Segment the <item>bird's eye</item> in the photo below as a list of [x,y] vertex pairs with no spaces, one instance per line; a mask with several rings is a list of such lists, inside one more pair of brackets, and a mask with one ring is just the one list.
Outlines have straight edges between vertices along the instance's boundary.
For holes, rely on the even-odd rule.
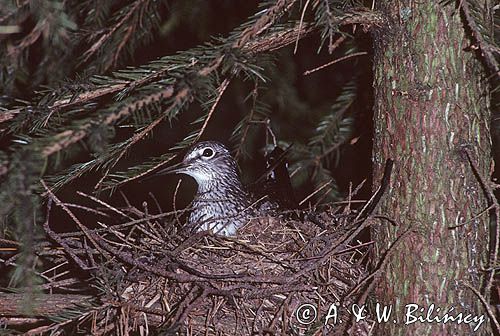
[[202,153],[202,156],[205,158],[212,158],[215,154],[216,153],[212,150],[214,149],[209,148],[205,148]]

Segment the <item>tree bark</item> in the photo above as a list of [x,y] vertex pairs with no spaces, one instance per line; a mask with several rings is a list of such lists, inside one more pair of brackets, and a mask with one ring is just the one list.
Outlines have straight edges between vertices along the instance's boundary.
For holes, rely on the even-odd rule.
[[[388,192],[381,204],[380,212],[396,220],[396,227],[380,220],[371,230],[376,244],[375,255],[381,258],[395,240],[406,232],[402,242],[389,255],[390,260],[375,289],[375,301],[383,305],[392,305],[393,311],[389,322],[376,324],[379,335],[462,335],[472,333],[478,323],[443,322],[432,318],[436,316],[441,317],[452,307],[451,316],[471,314],[486,319],[474,334],[492,335],[484,307],[477,296],[468,286],[483,291],[489,275],[481,270],[489,266],[488,251],[490,212],[486,211],[488,203],[478,178],[473,171],[467,157],[469,153],[479,175],[489,182],[491,159],[489,123],[490,118],[488,88],[483,69],[474,52],[468,51],[470,44],[458,11],[453,4],[445,5],[438,1],[380,0],[376,2],[379,10],[387,15],[389,25],[375,33],[374,84],[375,99],[374,114],[374,149],[373,156],[375,181],[380,179],[386,158],[396,160]],[[413,321],[412,317],[421,316],[426,322],[404,323]],[[418,304],[418,310],[407,316],[412,307],[408,304]],[[435,310],[428,315],[433,303]]]

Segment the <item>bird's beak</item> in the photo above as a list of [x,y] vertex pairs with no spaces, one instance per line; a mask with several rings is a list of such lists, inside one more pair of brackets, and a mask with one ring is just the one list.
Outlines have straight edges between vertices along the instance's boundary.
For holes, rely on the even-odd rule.
[[147,176],[142,179],[144,181],[156,177],[160,175],[172,174],[183,173],[187,167],[183,162],[178,163],[178,164],[164,168],[158,171],[151,174],[152,175]]
[[172,174],[183,173],[187,167],[183,162],[182,162],[175,165],[167,167],[156,172],[154,175],[161,175]]

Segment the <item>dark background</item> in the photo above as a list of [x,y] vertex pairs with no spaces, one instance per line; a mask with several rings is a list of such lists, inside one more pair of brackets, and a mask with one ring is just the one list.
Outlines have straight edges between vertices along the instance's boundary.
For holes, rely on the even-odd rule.
[[[293,44],[267,55],[261,64],[267,77],[265,83],[259,83],[259,103],[266,108],[271,127],[278,141],[292,143],[293,147],[306,146],[322,119],[332,112],[332,106],[349,83],[354,83],[356,94],[355,102],[343,114],[354,118],[350,128],[350,135],[339,149],[324,159],[323,165],[334,179],[336,187],[324,200],[329,202],[344,199],[350,188],[367,179],[357,199],[367,199],[371,191],[372,106],[373,105],[371,36],[359,26],[354,30],[340,30],[347,39],[330,54],[327,43],[322,43],[319,32],[299,41],[296,54]],[[92,44],[82,37],[86,32],[77,30],[73,38],[75,44],[62,49],[48,48],[42,37],[20,55],[23,66],[21,70],[5,71],[10,65],[4,64],[0,88],[1,104],[7,108],[15,105],[14,98],[21,99],[33,104],[41,97],[72,85],[84,83],[93,75],[108,75],[117,70],[142,65],[166,55],[173,55],[208,42],[216,42],[216,37],[224,37],[260,10],[259,1],[237,0],[200,0],[188,1],[164,1],[157,15],[159,19],[158,26],[151,35],[114,65],[103,70],[101,59],[105,50],[82,63],[77,60]],[[194,102],[171,123],[164,122],[155,128],[151,135],[135,144],[113,170],[121,171],[164,153],[187,134],[200,126],[191,123],[204,113],[198,102]],[[232,81],[220,100],[201,140],[217,140],[234,149],[236,144],[231,136],[236,125],[252,108],[252,99],[247,97],[255,87],[253,81],[237,78]],[[160,176],[149,179],[134,180],[121,186],[119,190],[139,209],[145,200],[151,205],[151,193],[158,199],[163,211],[171,210],[174,188],[180,176]],[[248,184],[260,176],[263,170],[267,133],[264,126],[254,126],[246,144],[247,154],[238,158],[243,180]],[[88,205],[93,204],[77,195],[75,191],[94,192],[93,187],[102,175],[91,172],[58,190],[59,197],[67,202]],[[19,22],[21,30],[18,34],[0,35],[0,44],[18,43],[36,26],[38,18],[28,15]],[[291,179],[299,201],[316,189],[318,185],[310,174],[298,174]],[[187,176],[181,186],[177,201],[177,208],[185,207],[192,198],[197,185]],[[353,52],[367,52],[366,55],[350,58],[305,76],[305,72]],[[122,195],[115,190],[110,196],[108,192],[97,193],[99,197],[117,206],[125,206]],[[67,165],[89,160],[89,153],[65,153],[63,159]],[[10,144],[17,137],[13,133],[0,136],[0,147],[9,154],[17,149]],[[103,2],[95,2],[96,6],[108,6],[107,13],[113,13],[131,2],[116,0]],[[115,141],[122,141],[133,135],[133,128],[115,128]],[[76,27],[84,26],[88,17],[78,12],[75,4],[71,9]],[[304,22],[313,22],[314,10],[306,10]],[[293,156],[288,158],[292,166],[301,160]],[[294,12],[289,15],[298,21],[302,13]],[[113,24],[103,19],[102,26],[107,27]],[[65,228],[66,219],[61,219],[59,226]],[[497,128],[494,123],[492,128],[495,135]],[[335,41],[343,34],[335,34]],[[176,162],[182,158],[182,151]]]
[[[354,187],[366,178],[368,180],[359,197],[364,198],[369,194],[371,181],[372,103],[371,36],[358,29],[353,40],[349,40],[330,55],[326,46],[318,52],[321,41],[317,33],[299,42],[297,53],[294,54],[294,44],[272,54],[276,66],[270,66],[268,82],[259,91],[259,96],[268,106],[271,125],[278,141],[285,141],[293,143],[306,143],[321,117],[329,113],[331,107],[345,84],[352,80],[356,81],[357,94],[356,101],[346,113],[356,118],[351,137],[354,143],[342,145],[337,154],[330,157],[329,167],[337,185],[337,193],[330,200],[340,199],[348,192],[351,181]],[[215,36],[224,36],[258,10],[258,1],[219,1],[195,1],[185,6],[177,1],[171,8],[179,18],[176,26],[163,35],[159,35],[157,41],[135,55],[133,63],[138,65],[164,55],[168,55],[200,45]],[[234,126],[252,109],[252,101],[244,98],[253,90],[253,83],[237,79],[232,81],[223,96],[201,140],[217,140],[230,147],[234,145],[230,140]],[[152,137],[137,145],[132,161],[141,161],[137,154],[161,153],[193,128],[189,123],[202,114],[199,106],[192,104],[187,112],[183,114],[174,128],[165,123],[156,129]],[[173,192],[178,176],[161,176],[138,183],[132,183],[121,188],[135,203],[142,202],[147,192],[152,192],[169,211],[172,202]],[[249,156],[238,158],[243,180],[248,183],[256,179],[262,171],[264,162],[262,149],[265,145],[265,126],[255,131],[249,145]],[[302,73],[343,56],[346,50],[354,46],[360,51],[368,51],[366,55],[343,61],[306,76]],[[178,205],[182,207],[188,204],[196,187],[195,182],[185,176],[178,199]],[[298,181],[294,177],[293,182],[299,201],[315,189],[311,181]],[[124,161],[123,167],[131,163]]]
[[[300,40],[296,54],[292,45],[271,53],[262,64],[267,81],[258,88],[260,104],[266,108],[272,130],[278,141],[306,146],[322,118],[331,113],[331,107],[349,81],[355,84],[356,100],[343,115],[354,117],[349,141],[323,160],[336,186],[324,201],[343,200],[351,185],[355,186],[368,179],[357,198],[364,199],[369,195],[371,184],[372,105],[371,36],[358,29],[354,31],[345,31],[347,39],[332,53],[328,52],[327,43],[322,44],[319,34]],[[3,88],[3,98],[6,103],[13,97],[33,101],[37,100],[37,91],[46,88],[45,95],[70,85],[83,83],[94,74],[109,74],[116,69],[138,66],[167,55],[172,55],[225,36],[259,10],[259,1],[238,0],[184,1],[169,1],[158,15],[161,21],[151,40],[120,61],[115,67],[101,73],[98,54],[83,64],[74,63],[61,73],[53,72],[47,74],[39,70],[47,61],[43,41],[37,41],[24,56],[28,73],[16,74],[16,78]],[[252,99],[247,97],[255,87],[252,81],[235,78],[229,85],[218,105],[201,140],[217,140],[234,149],[236,144],[230,137],[236,125],[252,108]],[[113,170],[122,171],[153,156],[163,154],[173,145],[198,126],[190,124],[202,114],[202,107],[195,101],[172,124],[165,122],[155,128],[151,135],[134,145],[127,156],[123,158]],[[124,184],[119,188],[132,204],[141,208],[144,201],[151,203],[150,192],[158,199],[163,211],[171,210],[174,189],[179,176],[160,176]],[[264,125],[252,127],[246,146],[246,155],[238,158],[243,181],[248,184],[258,178],[263,170],[266,141],[266,130]],[[66,202],[92,206],[91,202],[76,195],[76,191],[94,192],[93,187],[100,178],[99,174],[89,173],[60,189],[57,195]],[[316,185],[309,174],[298,174],[291,179],[299,201],[316,189]],[[185,176],[177,198],[178,209],[187,206],[197,188],[194,181]],[[367,51],[366,55],[351,58],[307,75],[303,73],[343,56],[349,51]],[[115,190],[110,196],[108,192],[98,193],[99,197],[113,205],[124,206],[123,196]],[[19,34],[7,37],[14,42],[34,28],[36,21],[28,19],[21,24],[23,29]],[[79,154],[69,153],[65,159],[68,164],[89,160],[88,153]],[[115,141],[125,140],[133,134],[130,128],[115,128]],[[15,137],[11,134],[0,139],[6,151]],[[62,51],[60,58],[53,56],[54,64],[66,58],[69,65],[74,59]],[[77,24],[81,24],[86,17],[73,17]],[[88,49],[88,44],[80,43],[81,53]],[[66,220],[61,219],[59,227],[67,229]],[[305,20],[312,20],[311,13],[306,13]],[[298,158],[291,157],[290,164],[298,162]],[[58,218],[59,209],[53,214]],[[302,13],[293,13],[297,18]],[[177,161],[182,158],[182,151]]]

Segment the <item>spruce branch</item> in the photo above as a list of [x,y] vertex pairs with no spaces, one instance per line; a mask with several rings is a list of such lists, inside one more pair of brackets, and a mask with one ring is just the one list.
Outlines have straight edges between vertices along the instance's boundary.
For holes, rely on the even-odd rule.
[[267,106],[263,106],[260,100],[258,100],[258,83],[257,80],[254,84],[254,87],[252,91],[244,100],[251,98],[252,102],[252,105],[249,113],[238,123],[233,131],[231,138],[231,141],[237,141],[236,152],[234,157],[238,159],[240,156],[245,154],[244,146],[250,131],[251,126],[255,125],[256,123],[263,122],[267,117],[269,111],[266,110]]
[[[93,297],[88,295],[68,294],[40,294],[32,297],[33,316],[44,317],[50,317],[54,315],[61,314],[62,311],[87,304]],[[25,293],[6,293],[0,292],[0,315],[5,316],[21,316],[25,315],[25,310],[22,304]]]
[[[129,105],[124,107],[116,112],[108,115],[104,118],[103,123],[106,125],[112,125],[119,120],[128,116],[133,110],[138,109],[147,104],[151,104],[171,97],[173,93],[173,87],[169,86],[164,89],[142,98]],[[92,125],[91,122],[81,126],[78,130],[68,130],[55,135],[56,141],[46,147],[42,150],[42,154],[46,157],[51,155],[86,137],[91,129]],[[188,93],[185,90],[177,94],[176,100],[183,97]],[[130,140],[133,144],[139,140],[135,137]],[[161,118],[165,116],[164,114]]]
[[158,118],[141,131],[133,135],[126,143],[126,145],[119,149],[119,153],[117,153],[116,157],[111,164],[107,166],[106,172],[103,176],[100,181],[95,187],[95,189],[100,188],[101,183],[108,174],[111,168],[113,168],[124,155],[128,149],[140,140],[144,138],[147,134],[151,132],[153,128],[157,126],[166,116],[172,113],[171,111],[175,109],[180,110],[185,101],[189,99],[188,92],[190,91],[186,88],[182,90],[175,96],[174,101],[166,111]]
[[[102,36],[84,53],[82,57],[84,63],[91,57],[112,37],[115,32],[125,24],[138,9],[141,6],[149,0],[139,0],[134,3],[125,9],[126,13],[108,32],[102,34]],[[130,35],[126,33],[126,37],[127,38],[123,39],[123,43],[126,43],[130,37]],[[131,25],[125,29],[132,31]],[[119,52],[121,48],[117,51]]]
[[[120,185],[126,183],[144,176],[170,161],[177,156],[168,154],[161,159],[155,158],[154,162],[147,162],[133,168],[132,171],[124,172],[118,172],[111,175],[115,178],[122,178],[118,181],[116,180],[105,183],[104,179],[109,173],[109,168],[94,189],[100,188],[103,185],[103,190],[111,188],[115,188]],[[208,113],[200,120],[204,123],[195,135],[191,134],[185,137],[184,141],[188,141],[191,143],[198,141],[205,130],[208,123],[215,110],[216,107],[219,101],[230,82],[230,79],[225,79],[221,84],[217,90],[217,95]]]
[[[291,164],[292,180],[295,184],[299,185],[306,181],[312,181],[316,188],[316,194],[326,188],[326,191],[322,198],[334,199],[338,197],[338,188],[334,179],[328,166],[331,160],[325,160],[328,158],[336,158],[338,163],[339,155],[332,155],[338,152],[341,146],[347,143],[351,136],[354,121],[353,117],[348,115],[347,113],[356,99],[357,91],[353,80],[346,84],[334,103],[332,105],[329,113],[319,120],[313,134],[310,136],[307,144],[294,143],[290,151],[289,160]],[[285,147],[290,145],[282,141],[281,145]],[[311,197],[307,197],[303,202]]]
[[[18,92],[23,95],[40,84],[53,84],[67,75],[66,70],[70,69],[74,63],[70,57],[67,51],[72,49],[76,40],[70,38],[77,26],[74,20],[75,16],[67,2],[53,1],[46,1],[40,2],[27,1],[16,4],[5,4],[0,11],[6,7],[9,12],[1,18],[11,25],[19,28],[18,34],[6,35],[5,42],[0,45],[0,61],[8,66],[0,68],[0,82],[5,92],[14,95]],[[36,53],[37,67],[27,70],[29,60]]]
[[230,80],[229,79],[225,79],[222,83],[217,90],[217,96],[210,109],[203,123],[194,140],[194,142],[198,141],[202,135],[206,128],[210,119],[214,112],[223,94],[227,88],[230,82]]
[[[184,100],[179,98],[189,97],[197,95],[194,87],[185,86],[177,95],[174,99],[171,106],[151,124],[128,140],[115,146],[109,150],[107,155],[102,155],[97,159],[81,164],[76,165],[58,175],[61,177],[65,176],[65,180],[56,177],[58,187],[68,182],[80,175],[103,164],[107,166],[103,179],[98,183],[97,187],[100,187],[104,177],[108,175],[110,170],[131,146],[141,139],[167,115],[172,111],[179,111],[183,104],[181,104]],[[53,138],[56,140],[43,148],[42,152],[46,157],[58,152],[72,144],[84,139],[92,131],[92,121],[79,127],[75,130],[66,130],[59,133]],[[204,65],[199,61],[200,57],[194,58],[196,61],[186,62],[181,66],[181,70],[188,68],[198,68],[196,75],[197,78],[206,77],[210,77],[223,63],[225,56],[224,53],[213,58],[209,58]],[[255,24],[248,27],[243,30],[243,35],[238,37],[230,45],[245,45],[240,41],[245,41],[261,33],[282,14],[278,9],[268,13],[271,18],[264,19],[257,19]],[[179,79],[170,87],[165,90],[163,94],[154,93],[153,98],[160,96],[163,100],[166,96],[173,94],[171,87],[179,86]],[[146,76],[133,81],[134,82],[140,81],[144,82],[157,77],[157,73],[151,74],[149,71]],[[178,146],[187,146],[195,141],[196,137],[185,138]],[[121,72],[114,75],[121,81],[129,75],[125,72]],[[74,98],[69,101],[67,99],[61,104],[75,104],[78,98]],[[105,125],[116,120],[116,115],[105,119]],[[129,106],[127,111],[132,111],[134,106],[143,108],[144,104],[137,103],[135,105]],[[157,100],[149,98],[140,100],[142,103],[155,101]],[[241,67],[245,70],[245,64],[241,62],[234,64]],[[291,8],[287,1],[281,1],[280,5],[288,4],[288,8]],[[198,51],[194,50],[194,53],[204,52],[206,48],[202,48]],[[125,110],[122,108],[118,114],[123,116]],[[169,70],[172,70],[173,64],[169,62],[168,64]],[[248,65],[246,68],[254,73],[257,73]],[[160,71],[167,71],[167,69],[163,68],[160,63]],[[96,95],[88,95],[88,97],[100,96],[101,92]],[[155,63],[150,65],[152,67],[159,65]],[[107,92],[116,90],[113,88]],[[124,86],[122,91],[127,90]],[[188,59],[193,60],[193,56]]]
[[[80,105],[86,104],[108,95],[122,93],[121,95],[126,95],[140,87],[159,79],[173,69],[172,63],[149,70],[147,75],[134,80],[120,80],[104,77],[96,77],[90,81],[96,82],[101,78],[106,81],[116,81],[113,84],[105,83],[92,90],[81,93],[77,95],[57,100],[46,107],[51,115],[56,112],[62,112]],[[298,22],[291,27],[286,27],[282,26],[270,31],[267,35],[261,36],[247,42],[242,48],[242,52],[251,55],[259,54],[280,49],[289,45],[295,41],[298,35],[302,38],[306,37],[316,29],[312,24],[304,23],[300,30]],[[361,24],[370,27],[382,27],[385,23],[385,19],[381,13],[359,9],[358,10],[344,13],[344,15],[336,18],[339,25],[344,25]],[[0,117],[0,123],[10,121],[23,111],[36,109],[35,106],[5,110]],[[196,60],[185,66],[191,67],[197,64]]]
[[[20,9],[22,9],[29,4],[30,0],[25,0],[21,1],[18,1],[15,8],[12,4],[8,3],[6,7],[2,8],[0,8],[0,13],[3,14],[0,18],[0,23],[2,23],[9,20],[17,15],[18,15]],[[7,12],[3,13],[4,9]]]
[[350,54],[349,54],[334,60],[323,65],[310,70],[305,71],[303,74],[305,76],[315,72],[323,69],[334,64],[345,60],[350,58],[364,55],[369,54],[366,52],[358,52]]
[[[42,148],[43,156],[47,158],[66,149],[70,146],[92,136],[98,128],[112,127],[134,116],[134,126],[138,130],[130,139],[111,145],[95,159],[76,164],[45,179],[54,188],[59,187],[92,170],[104,168],[105,172],[96,187],[109,187],[120,181],[129,181],[134,178],[130,173],[142,176],[161,165],[173,159],[174,155],[168,154],[122,173],[112,173],[111,170],[132,146],[143,138],[167,116],[171,121],[191,99],[200,99],[206,89],[216,81],[219,74],[228,72],[232,76],[243,73],[263,80],[260,68],[254,64],[254,56],[281,48],[294,42],[297,37],[304,37],[316,30],[312,24],[300,23],[277,24],[278,20],[293,7],[294,1],[278,1],[266,10],[259,13],[248,23],[244,24],[226,39],[221,39],[219,43],[195,48],[176,56],[168,56],[135,69],[126,69],[119,71],[108,77],[100,76],[93,76],[88,83],[59,98],[52,94],[43,99],[48,104],[6,110],[0,122],[6,123],[12,120],[12,124],[22,128],[26,120],[30,120],[31,131],[38,135],[33,144]],[[361,23],[370,26],[379,26],[385,21],[378,13],[362,10],[347,12],[337,18],[339,25]],[[178,150],[188,146],[198,139],[201,133],[197,129],[169,150]],[[104,109],[96,110],[96,104],[110,99]],[[82,110],[84,119],[78,120],[69,118]],[[59,130],[55,135],[47,134],[49,124],[55,130]],[[210,118],[210,113],[202,118],[206,123]],[[106,182],[106,177],[112,177],[113,181]],[[181,95],[187,99],[178,99]]]
[[[174,61],[172,57],[163,58],[166,63],[163,67],[161,62],[153,62],[144,68],[145,77],[139,75],[137,79],[131,80],[123,79],[123,75],[127,75],[127,71],[117,72],[114,77],[108,78],[101,76],[94,77],[91,81],[95,83],[101,81],[105,82],[93,90],[59,100],[47,106],[49,117],[56,112],[61,112],[93,101],[104,96],[117,93],[121,96],[128,94],[140,87],[159,79],[169,72],[180,67],[184,68],[184,71],[200,65],[201,55],[213,53],[221,47],[219,46],[212,46],[208,48],[199,48],[186,53],[186,60],[184,64],[175,64],[169,60]],[[289,8],[294,1],[280,1],[276,8],[273,7],[269,12],[262,15],[254,24],[250,25],[243,30],[241,37],[235,33],[228,41],[235,40],[232,44],[234,48],[242,48],[243,52],[249,52],[252,47],[251,44],[245,47],[250,38],[255,38],[282,15],[283,6]],[[206,76],[218,68],[222,61],[223,56],[219,56],[215,60],[208,64],[199,71],[199,75]],[[28,107],[6,110],[0,122],[8,121],[16,115],[24,111],[37,109],[35,107]]]
[[314,147],[319,146],[321,150],[315,161],[319,162],[322,159],[338,148],[348,140],[351,133],[353,118],[344,116],[354,102],[356,97],[356,84],[352,81],[345,85],[342,91],[334,103],[331,108],[331,112],[321,119],[316,128],[315,133],[310,139],[309,146]]
[[340,33],[339,26],[338,22],[335,22],[333,12],[335,9],[334,4],[329,0],[317,0],[313,2],[313,10],[315,10],[315,23],[321,30],[321,44],[319,48],[321,48],[325,41],[328,40],[328,49],[329,53],[332,53],[334,49],[334,43],[333,36],[338,33]]
[[135,50],[137,41],[142,45],[145,41],[159,25],[159,16],[158,18],[159,7],[164,6],[164,1],[136,0],[125,8],[121,9],[115,17],[110,20],[115,22],[112,26],[105,29],[101,29],[98,33],[93,33],[88,36],[87,40],[94,40],[89,49],[81,56],[81,63],[86,63],[98,53],[105,56],[97,65],[101,72],[107,71],[109,69],[118,65],[125,52]]
[[243,48],[249,41],[254,39],[264,32],[267,29],[277,22],[278,19],[291,9],[294,4],[295,4],[296,0],[277,0],[276,3],[271,6],[265,10],[263,15],[262,15],[251,25],[246,28],[240,33],[237,35],[241,36],[234,42],[233,47],[236,48]]
[[465,22],[470,29],[473,39],[474,47],[480,50],[480,53],[493,76],[500,78],[500,67],[498,62],[494,55],[495,47],[491,45],[491,43],[487,42],[489,32],[485,28],[487,22],[490,18],[488,16],[484,17],[478,13],[482,5],[473,0],[463,0],[459,2],[459,4]]

